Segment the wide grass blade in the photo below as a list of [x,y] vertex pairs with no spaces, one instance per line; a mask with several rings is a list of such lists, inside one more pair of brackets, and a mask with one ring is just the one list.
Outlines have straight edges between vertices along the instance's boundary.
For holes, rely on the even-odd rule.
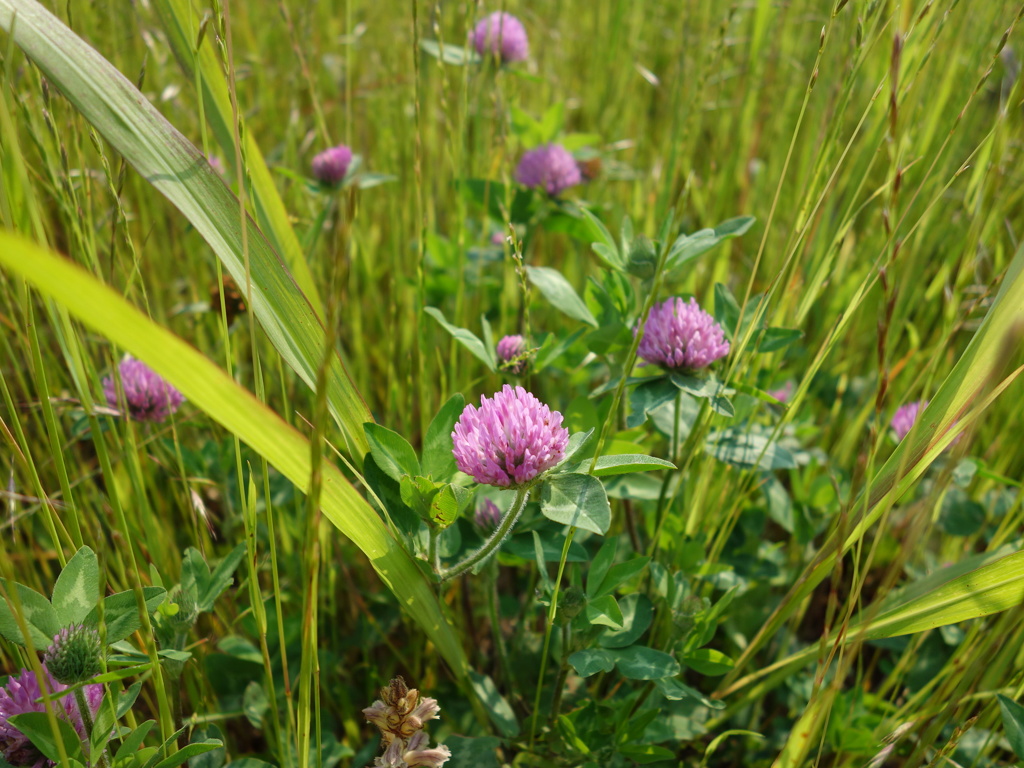
[[[841,635],[834,633],[823,641],[824,645],[857,643],[922,632],[1003,612],[1024,604],[1024,550],[1009,554],[989,553],[975,557],[983,564],[966,572],[959,564],[947,567],[909,585],[904,592],[904,599],[894,606],[868,606]],[[721,693],[728,695],[761,679],[782,672],[791,673],[819,656],[822,645],[816,643],[739,680]]]
[[1020,247],[1010,265],[999,291],[982,324],[961,357],[919,418],[919,422],[893,452],[851,509],[863,513],[843,539],[844,530],[835,529],[782,602],[744,651],[733,670],[722,683],[720,690],[728,689],[743,667],[807,597],[830,573],[838,558],[861,540],[887,509],[906,493],[940,454],[955,438],[958,428],[968,427],[1005,387],[1021,372],[1019,368],[1002,380],[1008,356],[1006,350],[1014,348],[1024,325],[1024,247]]
[[[78,266],[9,233],[0,233],[0,265],[21,276],[45,295],[65,306],[74,316],[142,360],[179,389],[188,400],[260,454],[304,493],[308,489],[312,473],[309,441],[193,347],[164,328],[158,326],[120,296]],[[333,464],[323,462],[321,502],[323,514],[363,551],[403,608],[422,628],[458,677],[464,677],[468,667],[461,645],[443,614],[436,597],[422,572],[388,530],[380,518]]]
[[954,579],[917,598],[877,616],[851,632],[856,639],[880,639],[919,632],[1004,611],[1024,604],[1024,552],[1017,552]]
[[[206,44],[196,49],[199,21],[183,0],[157,0],[154,6],[159,16],[174,55],[186,76],[194,82],[198,71],[205,116],[221,149],[227,157],[235,157],[235,139],[234,122],[230,93],[213,48],[213,35],[206,34]],[[320,319],[325,316],[321,299],[301,246],[292,226],[287,211],[260,150],[250,133],[244,129],[244,122],[239,115],[239,128],[244,146],[243,155],[251,184],[248,191],[254,205],[259,225],[289,266],[297,284]]]
[[[56,85],[89,122],[122,154],[126,160],[184,214],[211,246],[240,287],[251,296],[251,308],[279,353],[308,385],[313,388],[324,341],[324,330],[319,317],[270,243],[247,214],[243,222],[238,201],[195,146],[175,129],[118,70],[34,0],[0,0],[0,23],[52,83]],[[343,431],[353,459],[359,464],[368,450],[361,424],[374,420],[338,356],[333,355],[327,381],[329,409]]]

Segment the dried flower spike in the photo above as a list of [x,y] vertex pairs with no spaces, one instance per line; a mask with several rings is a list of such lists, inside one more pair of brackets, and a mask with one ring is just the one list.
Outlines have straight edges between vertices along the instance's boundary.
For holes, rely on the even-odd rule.
[[559,144],[552,143],[535,148],[525,153],[517,166],[515,177],[518,182],[528,187],[544,189],[550,196],[556,196],[566,189],[582,183],[582,177],[579,167],[571,153]]
[[523,487],[562,460],[570,433],[562,426],[562,415],[540,402],[535,396],[518,386],[514,389],[506,384],[493,398],[481,397],[480,409],[468,404],[452,432],[453,452],[460,470],[474,477],[477,482],[503,487]]
[[328,149],[316,155],[312,162],[312,171],[315,178],[322,184],[329,187],[338,186],[344,179],[347,174],[353,158],[353,154],[350,148],[344,145],[340,145]]
[[420,698],[417,689],[409,689],[401,677],[397,677],[380,690],[380,697],[373,705],[362,710],[367,720],[377,726],[381,733],[384,753],[375,759],[374,765],[386,768],[413,768],[420,766],[439,768],[450,758],[450,750],[442,745],[428,750],[429,736],[422,730],[426,721],[437,718],[440,708],[436,700],[428,697]]
[[525,60],[529,54],[528,38],[522,23],[513,15],[503,12],[494,12],[480,21],[470,35],[470,41],[477,53],[486,58],[496,56],[504,63]]
[[[127,356],[119,365],[120,378],[128,413],[132,418],[141,421],[163,422],[181,406],[185,399],[181,393],[141,361]],[[106,377],[103,381],[104,395],[109,406],[119,407],[117,387],[113,377]]]
[[652,307],[645,325],[638,351],[639,356],[648,363],[658,365],[670,370],[693,371],[706,367],[729,353],[730,345],[724,337],[724,331],[711,315],[701,309],[692,297],[688,303],[677,296]]

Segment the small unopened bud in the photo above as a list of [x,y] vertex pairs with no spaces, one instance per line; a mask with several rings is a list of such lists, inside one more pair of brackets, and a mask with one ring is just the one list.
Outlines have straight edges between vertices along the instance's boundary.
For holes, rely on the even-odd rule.
[[489,533],[499,526],[503,518],[501,510],[496,503],[489,499],[484,499],[477,505],[474,516],[474,521],[478,527]]
[[178,607],[178,611],[167,618],[168,622],[175,630],[182,631],[187,631],[193,626],[198,616],[199,610],[194,598],[189,591],[183,590],[177,587],[171,595],[171,599]]
[[44,662],[55,680],[65,685],[73,685],[91,679],[102,671],[102,663],[103,647],[98,633],[95,629],[79,624],[64,628],[53,638],[53,642],[44,654]]
[[559,613],[568,620],[572,620],[581,613],[586,606],[587,602],[586,594],[579,587],[571,586],[565,590],[565,591],[558,605]]
[[634,239],[630,246],[627,265],[627,269],[630,274],[641,279],[651,279],[655,273],[658,259],[654,245],[647,237],[640,235]]
[[529,347],[524,337],[520,335],[509,335],[502,338],[496,346],[499,367],[503,370],[517,375],[525,372],[529,365]]

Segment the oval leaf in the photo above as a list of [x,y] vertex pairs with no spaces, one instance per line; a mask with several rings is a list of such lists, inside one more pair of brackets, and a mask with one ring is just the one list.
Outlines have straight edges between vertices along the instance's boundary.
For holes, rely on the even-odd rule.
[[600,480],[589,475],[571,473],[553,476],[544,486],[541,503],[542,513],[551,520],[604,535],[611,522],[611,512],[606,492]]

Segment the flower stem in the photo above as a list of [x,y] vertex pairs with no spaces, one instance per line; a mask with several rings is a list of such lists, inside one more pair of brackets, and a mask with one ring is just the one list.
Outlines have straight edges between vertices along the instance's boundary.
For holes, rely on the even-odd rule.
[[459,576],[485,561],[495,553],[516,523],[524,508],[531,486],[527,485],[517,489],[515,499],[496,530],[480,549],[468,556],[464,560],[440,574],[441,581],[446,581]]
[[512,674],[506,645],[501,627],[498,588],[498,572],[497,561],[492,561],[489,565],[487,573],[488,577],[488,583],[486,587],[488,595],[487,604],[489,619],[492,626],[496,651],[502,675],[507,685],[511,688],[515,682]]
[[428,560],[435,572],[440,572],[440,560],[438,556],[438,539],[440,534],[440,530],[432,526],[429,529]]
[[529,734],[529,750],[533,749],[536,729],[540,708],[540,702],[550,645],[551,635],[556,615],[561,582],[563,575],[569,549],[576,531],[576,527],[570,527],[564,543],[562,551],[545,629],[545,635],[536,690]]
[[[86,739],[85,740],[89,746],[91,753],[93,729],[93,723],[92,712],[87,701],[84,687],[79,687],[74,690],[74,695],[78,710],[84,727]],[[106,768],[109,764],[108,757],[105,749],[100,752],[99,758],[95,761],[98,768]]]

